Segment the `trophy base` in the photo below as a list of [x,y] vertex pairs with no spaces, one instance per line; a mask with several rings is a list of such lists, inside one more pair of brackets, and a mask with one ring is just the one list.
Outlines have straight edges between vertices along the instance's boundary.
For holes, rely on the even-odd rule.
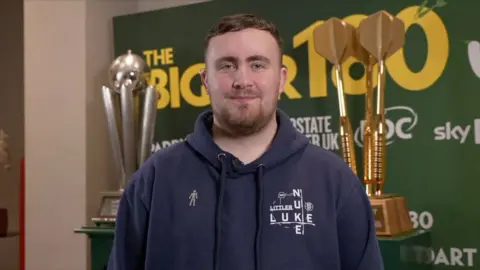
[[394,194],[386,194],[379,196],[373,196],[369,197],[372,208],[374,213],[376,233],[379,236],[383,236],[387,237],[405,233],[414,230],[410,217],[405,198],[402,196]]
[[102,192],[101,195],[102,196],[101,203],[97,216],[90,219],[98,226],[114,226],[116,221],[116,217],[120,200],[124,192],[120,190],[118,191],[114,191]]

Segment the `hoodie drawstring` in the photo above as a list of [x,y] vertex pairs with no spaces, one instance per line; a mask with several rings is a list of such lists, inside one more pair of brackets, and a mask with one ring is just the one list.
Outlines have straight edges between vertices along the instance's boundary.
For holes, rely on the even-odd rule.
[[[216,206],[215,219],[215,236],[214,259],[214,270],[220,270],[221,232],[221,215],[224,197],[225,185],[227,168],[226,159],[226,153],[220,153],[217,157],[221,164],[221,170],[219,182],[219,190],[218,201]],[[261,270],[261,243],[263,216],[263,203],[264,199],[263,194],[263,181],[264,165],[262,164],[257,167],[256,176],[257,198],[257,207],[256,211],[257,219],[257,225],[255,239],[255,270]]]

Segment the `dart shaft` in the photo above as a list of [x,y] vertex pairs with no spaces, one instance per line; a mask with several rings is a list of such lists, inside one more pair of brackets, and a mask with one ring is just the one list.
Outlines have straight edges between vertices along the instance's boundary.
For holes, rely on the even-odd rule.
[[379,64],[379,71],[377,81],[378,81],[377,86],[377,91],[376,110],[376,114],[378,115],[383,114],[385,113],[384,98],[386,73],[385,72],[385,61],[380,59]]
[[373,162],[374,160],[373,171],[374,178],[376,185],[376,195],[379,196],[383,194],[383,189],[385,181],[386,173],[386,134],[385,111],[384,105],[385,73],[385,61],[380,59],[379,64],[378,82],[377,89],[376,112],[374,121],[373,126]]
[[335,67],[337,83],[337,94],[338,98],[339,108],[340,117],[346,117],[347,115],[346,100],[344,92],[344,85],[341,65],[336,65]]
[[365,117],[363,135],[363,142],[364,172],[363,179],[365,186],[366,192],[368,196],[373,196],[375,193],[374,169],[373,150],[373,97],[372,76],[373,62],[370,56],[370,61],[365,65],[366,83]]
[[343,82],[341,65],[336,65],[336,72],[337,84],[338,96],[340,119],[340,135],[341,139],[342,155],[344,160],[350,167],[355,174],[357,174],[357,170],[355,152],[354,146],[353,135],[351,124],[348,115],[346,105],[346,100],[343,88]]

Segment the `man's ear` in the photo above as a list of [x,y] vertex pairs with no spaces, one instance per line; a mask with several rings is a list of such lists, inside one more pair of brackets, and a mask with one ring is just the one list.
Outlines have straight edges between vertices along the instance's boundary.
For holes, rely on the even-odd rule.
[[204,68],[200,70],[199,75],[200,75],[202,84],[205,88],[208,94],[208,88],[209,90],[208,83],[207,74],[207,70],[208,69]]
[[288,71],[286,66],[282,64],[282,66],[280,70],[280,79],[279,92],[279,96],[284,92],[287,79],[287,77]]

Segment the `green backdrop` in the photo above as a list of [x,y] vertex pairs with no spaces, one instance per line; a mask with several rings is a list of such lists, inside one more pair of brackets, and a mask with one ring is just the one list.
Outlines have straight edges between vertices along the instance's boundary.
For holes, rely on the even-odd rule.
[[[421,1],[409,0],[396,1],[374,0],[363,1],[311,0],[281,1],[254,0],[216,1],[118,17],[114,18],[115,51],[117,56],[129,49],[143,56],[152,69],[151,74],[160,94],[154,150],[160,149],[182,140],[191,132],[196,115],[209,106],[208,96],[201,86],[198,72],[203,66],[203,38],[207,31],[220,16],[236,12],[251,12],[275,21],[285,42],[284,61],[288,68],[290,81],[278,105],[292,116],[292,123],[315,144],[340,154],[338,127],[338,104],[331,66],[314,51],[312,32],[315,26],[330,17],[339,17],[356,26],[366,15],[384,9],[402,19],[408,28],[405,47],[387,61],[388,73],[386,96],[388,134],[386,191],[400,193],[406,197],[412,221],[416,227],[433,229],[433,246],[427,250],[419,248],[417,254],[429,254],[429,261],[435,265],[435,269],[458,269],[467,268],[480,269],[480,260],[477,251],[480,244],[480,216],[476,209],[480,204],[480,106],[480,43],[471,40],[480,39],[479,21],[480,0],[466,0],[450,3],[443,7],[434,9],[419,19],[414,18]],[[356,139],[358,164],[361,164],[361,130],[365,89],[362,66],[351,58],[344,66],[348,107]]]

